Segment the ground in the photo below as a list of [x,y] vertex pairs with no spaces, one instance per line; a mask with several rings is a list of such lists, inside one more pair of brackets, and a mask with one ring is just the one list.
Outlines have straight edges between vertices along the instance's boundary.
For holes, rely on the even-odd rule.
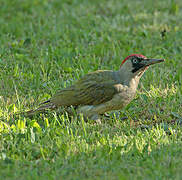
[[[1,0],[0,13],[0,102],[0,178],[5,179],[141,179],[181,179],[182,175],[181,167],[182,163],[182,126],[182,63],[181,59],[182,45],[182,10],[182,1],[178,0],[139,1],[131,0],[94,0],[90,1],[78,0],[19,0],[15,1],[9,0]],[[117,70],[125,57],[133,53],[139,53],[148,57],[159,58],[166,58],[165,62],[150,68],[144,75],[141,80],[136,97],[127,107],[119,111],[109,113],[109,117],[100,124],[92,122],[84,122],[82,117],[76,117],[70,120],[67,115],[53,111],[46,115],[41,114],[30,119],[21,115],[14,115],[37,107],[39,103],[48,99],[59,89],[70,85],[77,79],[87,73],[99,69]]]

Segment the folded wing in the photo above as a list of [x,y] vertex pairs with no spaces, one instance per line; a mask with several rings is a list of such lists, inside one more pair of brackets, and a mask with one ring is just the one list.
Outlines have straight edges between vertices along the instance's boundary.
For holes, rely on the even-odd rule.
[[72,106],[83,105],[95,105],[103,103],[108,101],[112,99],[115,94],[119,93],[121,84],[120,84],[115,80],[113,75],[113,71],[97,71],[88,74],[82,78],[73,85],[67,88],[61,90],[56,93],[50,100],[51,103],[57,106],[67,106],[74,105]]

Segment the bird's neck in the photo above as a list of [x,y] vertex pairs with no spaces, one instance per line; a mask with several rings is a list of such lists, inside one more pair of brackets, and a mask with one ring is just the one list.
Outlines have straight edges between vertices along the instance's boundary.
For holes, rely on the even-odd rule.
[[132,90],[136,91],[137,88],[139,83],[140,78],[139,77],[135,77],[133,78],[129,81],[128,85]]
[[134,76],[132,72],[129,72],[123,69],[120,69],[120,70],[116,72],[118,79],[120,83],[127,86],[131,88],[135,91],[137,89],[139,82],[141,76],[137,76],[137,75]]

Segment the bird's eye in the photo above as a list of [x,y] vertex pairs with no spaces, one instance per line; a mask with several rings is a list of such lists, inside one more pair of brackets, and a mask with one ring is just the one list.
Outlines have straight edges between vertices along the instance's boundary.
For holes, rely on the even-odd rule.
[[133,59],[133,63],[137,64],[138,62],[138,60],[137,59]]

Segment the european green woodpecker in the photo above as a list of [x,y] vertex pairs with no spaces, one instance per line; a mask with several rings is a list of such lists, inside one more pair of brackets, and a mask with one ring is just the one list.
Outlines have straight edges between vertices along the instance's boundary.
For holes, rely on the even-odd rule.
[[99,119],[99,116],[104,113],[109,111],[121,109],[127,105],[135,96],[139,81],[141,77],[147,68],[151,65],[165,61],[162,59],[155,59],[147,58],[140,54],[133,54],[126,57],[122,62],[119,71],[103,70],[98,70],[94,72],[89,73],[80,79],[74,84],[66,88],[60,90],[51,98],[47,101],[43,102],[40,107],[35,110],[29,111],[28,114],[31,115],[35,114],[37,112],[42,112],[46,109],[55,109],[59,107],[67,107],[72,106],[76,108],[78,113],[83,113],[83,117],[95,120]]

